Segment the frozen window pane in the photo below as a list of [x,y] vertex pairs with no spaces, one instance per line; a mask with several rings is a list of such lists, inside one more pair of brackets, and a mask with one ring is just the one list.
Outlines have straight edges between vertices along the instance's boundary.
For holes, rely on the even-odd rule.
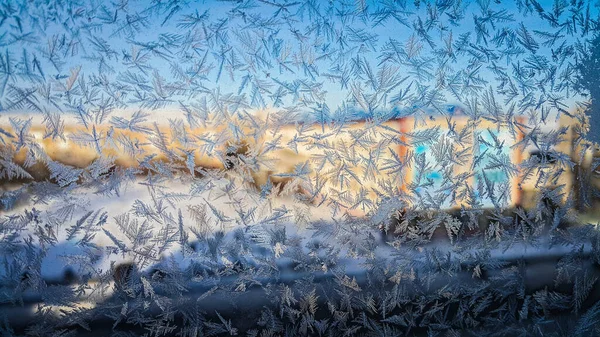
[[78,335],[87,330],[93,335],[203,336],[482,335],[600,335],[598,189],[599,6],[595,1],[384,0],[332,1],[245,0],[235,1],[16,1],[0,2],[0,297],[1,335]]

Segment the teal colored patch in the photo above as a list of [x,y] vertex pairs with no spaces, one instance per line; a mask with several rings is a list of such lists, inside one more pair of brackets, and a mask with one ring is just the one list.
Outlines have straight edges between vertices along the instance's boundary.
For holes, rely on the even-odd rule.
[[497,171],[486,172],[486,177],[492,182],[497,183],[504,182],[508,180],[506,175],[505,172],[499,170]]
[[428,174],[427,177],[433,180],[438,180],[442,178],[442,175],[438,172],[432,172]]

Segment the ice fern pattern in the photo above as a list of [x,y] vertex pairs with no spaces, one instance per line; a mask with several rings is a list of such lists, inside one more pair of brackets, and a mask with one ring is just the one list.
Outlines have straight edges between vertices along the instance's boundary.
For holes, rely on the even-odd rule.
[[309,0],[169,1],[6,0],[0,3],[0,330],[2,336],[469,336],[600,336],[600,223],[592,209],[599,206],[598,100],[600,96],[600,6],[594,1],[389,0],[323,1]]

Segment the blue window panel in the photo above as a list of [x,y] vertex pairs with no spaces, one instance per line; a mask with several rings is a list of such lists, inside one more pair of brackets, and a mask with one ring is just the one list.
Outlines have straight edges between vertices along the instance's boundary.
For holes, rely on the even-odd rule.
[[[434,183],[429,186],[416,188],[415,191],[419,194],[423,196],[426,191],[431,195],[434,196],[443,184],[443,175],[439,166],[435,168],[424,173],[421,178],[421,183],[426,183],[429,179]],[[430,151],[430,147],[426,144],[422,144],[414,147],[414,153],[417,154],[425,153],[426,163],[432,167],[435,167],[436,162],[432,155]],[[451,207],[450,198],[446,198],[448,199],[442,204],[441,209],[447,209]],[[412,177],[413,181],[416,181],[418,172],[414,169],[412,172]]]
[[[494,168],[486,169],[486,167],[493,163],[491,159],[494,156],[501,156],[505,155],[510,157],[511,153],[510,147],[512,143],[512,139],[508,131],[504,131],[492,130],[488,129],[481,132],[479,135],[484,142],[480,142],[478,148],[479,152],[474,155],[478,155],[487,151],[485,157],[481,160],[475,170],[476,173],[485,174],[486,178],[495,185],[495,189],[498,195],[500,185],[510,182],[510,178],[503,169]],[[495,207],[489,197],[481,199],[481,203],[486,207]],[[500,152],[497,146],[496,148],[494,138],[492,134],[498,139],[500,143],[504,142],[500,148]],[[479,176],[475,175],[474,184],[475,188],[479,183]],[[475,193],[478,198],[480,193]]]

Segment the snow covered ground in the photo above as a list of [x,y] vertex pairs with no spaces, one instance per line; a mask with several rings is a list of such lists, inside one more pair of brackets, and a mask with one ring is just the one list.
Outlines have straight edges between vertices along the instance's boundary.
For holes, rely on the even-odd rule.
[[[89,274],[92,281],[118,265],[133,263],[142,271],[147,271],[168,260],[184,269],[197,262],[210,262],[225,266],[234,265],[236,258],[251,262],[254,257],[269,255],[281,263],[291,262],[286,250],[288,245],[300,247],[304,254],[316,254],[318,245],[337,249],[335,265],[353,274],[361,273],[365,252],[390,261],[398,258],[399,247],[384,242],[385,238],[374,223],[384,221],[381,217],[355,219],[346,225],[343,219],[332,219],[330,208],[324,204],[318,207],[300,202],[292,196],[266,197],[254,189],[232,187],[231,180],[207,178],[192,181],[184,178],[160,181],[149,185],[147,180],[138,179],[123,187],[119,195],[96,194],[94,188],[78,187],[66,194],[59,194],[49,200],[29,199],[3,214],[3,226],[15,231],[5,231],[5,238],[16,234],[22,240],[37,236],[30,244],[42,249],[40,275],[43,280],[57,281],[72,273],[79,276]],[[488,247],[487,259],[509,261],[523,257],[534,258],[566,255],[578,245],[553,245],[551,238],[536,241],[535,247],[528,243],[508,242]],[[458,244],[436,240],[415,248],[407,247],[416,265],[427,257],[424,251],[432,249],[455,260],[476,259],[477,249],[470,250],[469,243],[479,250],[477,243],[466,240]],[[324,254],[322,270],[327,271],[327,256]],[[0,268],[0,274],[6,277],[10,268]],[[582,251],[590,253],[590,244],[583,244]],[[4,257],[8,261],[22,258],[17,255]]]

